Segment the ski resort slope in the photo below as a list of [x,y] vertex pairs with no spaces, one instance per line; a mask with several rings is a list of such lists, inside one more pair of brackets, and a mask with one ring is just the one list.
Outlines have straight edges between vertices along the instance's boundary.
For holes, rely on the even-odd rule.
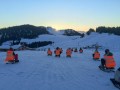
[[[80,36],[72,36],[56,35],[44,35],[38,36],[40,37],[35,40],[46,41],[53,41],[54,43],[54,44],[47,46],[43,47],[46,48],[53,48],[60,47],[65,49],[70,47],[73,48],[77,48],[91,46],[97,44],[100,46],[102,46],[102,49],[106,49],[106,48],[111,50],[114,51],[119,51],[120,49],[120,41],[119,43],[120,39],[120,36],[113,35],[111,34],[112,35],[105,33],[101,34],[97,33],[91,33],[91,35],[87,35],[83,38],[80,38]],[[24,39],[24,40],[21,41],[28,41],[28,42],[30,41]]]
[[[100,65],[100,61],[94,61],[92,60],[92,56],[93,50],[84,50],[84,53],[80,54],[81,53],[74,53],[73,51],[72,58],[66,58],[65,53],[65,49],[60,58],[58,58],[54,57],[54,55],[51,57],[47,56],[46,51],[17,51],[14,53],[18,53],[20,62],[15,64],[5,64],[4,61],[6,54],[5,52],[0,52],[0,90],[117,90],[112,84],[109,79],[113,77],[114,77],[114,73],[107,73],[102,71],[98,69],[98,65]],[[120,53],[118,52],[114,52],[113,51],[117,65],[116,70],[120,65],[119,59],[120,57]],[[104,51],[100,51],[102,58]]]
[[[39,47],[36,49],[47,48],[51,48],[53,49],[57,47],[60,47],[64,49],[71,47],[69,48],[77,48],[91,46],[97,44],[103,48],[101,49],[105,49],[107,48],[113,51],[119,51],[120,49],[120,36],[118,36],[111,34],[112,35],[105,33],[101,34],[97,33],[91,33],[90,35],[86,35],[84,38],[80,38],[80,36],[67,36],[60,34],[47,35],[49,34],[42,35],[38,35],[40,36],[34,39],[21,39],[21,42],[25,42],[29,44],[33,43],[34,42],[39,42],[50,41],[54,42],[54,43],[44,47]],[[0,48],[7,48],[7,49],[9,48],[12,41],[6,41],[8,42],[4,42]],[[15,46],[11,46],[15,49],[20,47],[20,45],[13,45]]]

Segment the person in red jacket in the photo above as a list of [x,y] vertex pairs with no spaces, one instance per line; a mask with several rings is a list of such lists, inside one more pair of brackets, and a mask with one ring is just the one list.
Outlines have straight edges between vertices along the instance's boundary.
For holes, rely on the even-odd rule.
[[18,55],[19,54],[15,54],[15,62],[19,62]]
[[83,49],[81,47],[79,50],[80,53],[83,53]]
[[52,56],[52,52],[49,47],[47,52],[48,56]]

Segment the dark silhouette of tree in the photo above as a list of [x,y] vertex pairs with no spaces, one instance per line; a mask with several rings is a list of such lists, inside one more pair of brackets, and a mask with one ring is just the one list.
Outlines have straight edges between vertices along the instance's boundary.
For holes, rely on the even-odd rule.
[[64,29],[64,34],[62,35],[71,36],[82,36],[82,34],[72,29],[66,29],[65,31]]
[[49,33],[46,28],[47,27],[39,26],[41,27],[37,27],[32,25],[23,25],[19,26],[16,26],[5,28],[0,29],[0,35],[2,35],[0,42],[1,45],[2,43],[10,40],[14,41],[18,40],[18,41],[23,38],[27,39],[31,39],[36,38],[40,35],[45,34],[49,34]]
[[95,30],[91,28],[90,28],[88,32],[85,34],[89,35],[93,32],[95,32]]
[[47,41],[39,42],[41,41],[37,42],[32,42],[31,44],[23,43],[21,43],[25,45],[23,46],[26,46],[30,48],[36,48],[49,45],[53,43],[52,41]]
[[85,37],[85,36],[84,32],[82,35],[81,33],[81,38]]
[[96,32],[101,33],[107,33],[111,34],[120,35],[120,27],[108,27],[102,26],[97,28],[96,27]]

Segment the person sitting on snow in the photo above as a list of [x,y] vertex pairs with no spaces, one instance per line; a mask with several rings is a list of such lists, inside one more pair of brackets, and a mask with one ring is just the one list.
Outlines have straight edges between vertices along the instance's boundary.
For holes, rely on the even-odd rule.
[[114,59],[113,54],[108,50],[110,49],[106,49],[105,51],[104,58],[101,59],[101,66],[102,68],[111,69],[115,68],[116,64],[115,60]]
[[52,56],[52,52],[49,47],[47,52],[48,56]]
[[58,46],[54,52],[55,53],[55,57],[60,57],[61,51],[59,47]]
[[15,57],[15,54],[13,50],[13,48],[11,48],[7,51],[7,55],[5,60],[6,64],[8,62],[14,63],[15,59],[14,61]]
[[71,57],[72,52],[71,48],[68,48],[66,51],[66,57]]
[[79,50],[80,53],[83,53],[83,51],[81,47]]
[[78,52],[77,48],[75,48],[74,52]]
[[18,58],[18,54],[15,54],[15,62],[19,62]]
[[94,60],[98,60],[100,57],[100,52],[99,54],[98,50],[94,50],[96,51],[93,53],[93,58]]

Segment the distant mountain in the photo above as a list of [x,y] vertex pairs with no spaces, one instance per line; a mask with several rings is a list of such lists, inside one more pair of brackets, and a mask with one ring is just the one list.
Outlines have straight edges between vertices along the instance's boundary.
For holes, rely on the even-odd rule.
[[0,45],[4,42],[9,41],[13,41],[10,43],[14,43],[14,41],[18,41],[16,42],[20,43],[21,39],[33,39],[38,38],[39,35],[45,35],[43,34],[54,35],[58,35],[73,36],[79,36],[83,37],[83,34],[80,33],[72,29],[58,30],[58,31],[55,29],[51,27],[49,27],[39,26],[39,27],[27,24],[25,25],[16,26],[5,28],[0,29]]
[[1,36],[1,40],[0,44],[2,44],[4,42],[11,40],[20,40],[22,38],[31,39],[36,38],[40,35],[45,34],[51,34],[47,31],[46,27],[40,26],[41,27],[37,27],[32,25],[19,25],[21,26],[16,26],[5,28],[0,29],[0,35],[3,35]]
[[73,36],[81,36],[84,32],[81,31],[81,33],[72,29],[59,30],[58,31],[55,29],[51,27],[47,27],[47,31],[51,34],[56,35],[60,35]]
[[47,30],[50,34],[55,35],[59,33],[56,31],[57,30],[51,27],[47,27]]
[[82,36],[82,34],[72,29],[67,29],[63,30],[60,30],[60,31],[63,35],[70,36]]

